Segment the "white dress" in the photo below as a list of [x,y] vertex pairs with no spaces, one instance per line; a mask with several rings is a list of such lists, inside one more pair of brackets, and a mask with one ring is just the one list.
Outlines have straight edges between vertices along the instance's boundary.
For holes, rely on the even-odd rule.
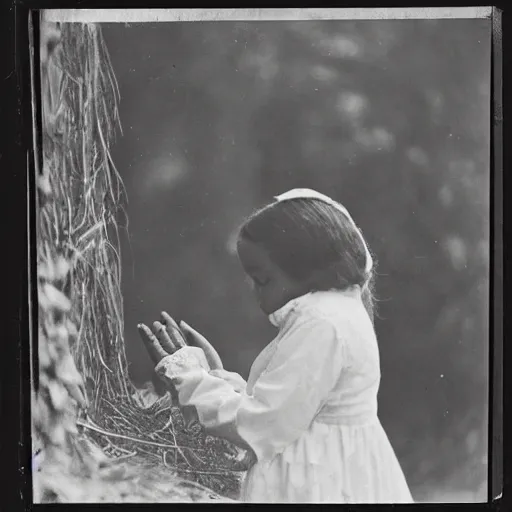
[[347,291],[314,292],[295,299],[270,316],[270,321],[279,328],[278,335],[260,354],[253,363],[247,383],[237,373],[210,370],[203,351],[194,347],[186,347],[163,359],[156,368],[157,373],[174,384],[184,411],[190,417],[191,411],[209,433],[249,446],[254,460],[244,479],[241,495],[242,501],[266,503],[409,503],[413,501],[398,460],[377,415],[377,397],[380,381],[379,351],[373,326],[362,303],[359,286]]

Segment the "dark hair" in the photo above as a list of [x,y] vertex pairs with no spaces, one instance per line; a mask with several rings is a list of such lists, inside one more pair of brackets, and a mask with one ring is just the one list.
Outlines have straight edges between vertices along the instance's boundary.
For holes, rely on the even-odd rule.
[[239,236],[256,244],[265,249],[274,263],[293,279],[306,285],[309,291],[325,291],[333,289],[343,290],[355,285],[361,286],[363,290],[362,298],[372,322],[374,313],[373,286],[373,272],[366,273],[366,251],[360,235],[347,216],[332,205],[321,200],[306,198],[274,202],[255,212],[241,227]]

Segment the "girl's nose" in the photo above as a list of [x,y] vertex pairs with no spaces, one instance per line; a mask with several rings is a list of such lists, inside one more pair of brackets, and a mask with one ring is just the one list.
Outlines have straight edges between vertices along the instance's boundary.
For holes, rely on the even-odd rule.
[[247,274],[244,279],[245,281],[251,289],[251,290],[255,290],[255,284],[252,278],[250,278]]

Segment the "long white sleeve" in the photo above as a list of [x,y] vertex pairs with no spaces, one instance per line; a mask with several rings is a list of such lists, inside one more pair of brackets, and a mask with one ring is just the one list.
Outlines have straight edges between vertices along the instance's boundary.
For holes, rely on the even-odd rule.
[[245,380],[237,373],[228,371],[224,369],[214,369],[209,372],[209,375],[217,377],[222,379],[233,387],[235,391],[240,392],[244,392],[246,388],[247,384]]
[[279,342],[277,349],[268,366],[254,384],[251,394],[235,389],[231,383],[209,373],[209,367],[202,350],[194,347],[186,347],[163,359],[155,370],[161,377],[170,381],[177,388],[180,405],[186,409],[195,409],[199,421],[210,434],[227,439],[240,446],[251,449],[259,461],[271,458],[299,438],[308,427],[339,378],[343,359],[341,342],[331,321],[316,317],[307,316],[295,323]]

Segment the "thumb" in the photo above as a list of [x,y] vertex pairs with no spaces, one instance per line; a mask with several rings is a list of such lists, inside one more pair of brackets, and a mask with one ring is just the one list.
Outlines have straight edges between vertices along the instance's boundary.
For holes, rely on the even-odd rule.
[[187,339],[189,345],[201,348],[204,352],[209,363],[211,369],[223,369],[222,361],[219,355],[212,345],[208,341],[206,338],[183,321],[180,322],[180,327]]
[[198,336],[202,336],[184,321],[180,321],[179,324],[180,329],[182,330],[185,335],[186,335],[188,339],[189,337],[193,339]]
[[208,343],[206,339],[199,332],[194,329],[184,321],[179,321],[179,327],[181,331],[185,337],[188,345],[203,348],[204,342]]

